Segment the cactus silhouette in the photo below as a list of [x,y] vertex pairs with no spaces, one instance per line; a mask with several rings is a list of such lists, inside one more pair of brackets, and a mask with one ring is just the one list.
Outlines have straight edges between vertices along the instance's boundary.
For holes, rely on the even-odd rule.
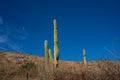
[[48,48],[48,41],[46,40],[45,39],[44,44],[45,56],[45,61],[47,66],[49,61],[48,55],[49,57]]
[[57,67],[58,65],[59,55],[58,42],[58,36],[57,27],[56,20],[55,18],[53,22],[54,28],[54,66]]
[[83,54],[84,64],[85,68],[87,65],[86,55],[86,51],[87,50],[83,49]]

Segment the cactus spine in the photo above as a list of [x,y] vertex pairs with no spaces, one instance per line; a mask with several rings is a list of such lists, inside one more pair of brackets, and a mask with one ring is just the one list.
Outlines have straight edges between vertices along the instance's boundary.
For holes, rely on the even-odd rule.
[[58,36],[57,27],[56,20],[55,18],[53,22],[54,28],[54,66],[57,67],[58,65],[59,54],[58,43]]
[[83,49],[83,54],[84,64],[85,68],[87,65],[86,55],[86,51],[87,50]]
[[46,39],[44,42],[45,55],[45,62],[47,66],[49,61],[48,55],[49,57],[48,48],[48,41]]
[[50,62],[53,62],[52,51],[53,50],[49,49],[49,54]]

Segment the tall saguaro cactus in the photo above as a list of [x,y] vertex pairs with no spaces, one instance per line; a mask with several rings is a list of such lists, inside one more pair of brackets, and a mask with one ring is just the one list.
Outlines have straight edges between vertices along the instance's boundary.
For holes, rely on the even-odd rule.
[[46,40],[45,39],[44,44],[45,56],[45,62],[47,66],[49,61],[48,55],[49,57],[48,45],[48,41]]
[[86,54],[86,50],[84,48],[83,51],[83,56],[85,68],[87,65]]
[[54,64],[56,68],[58,65],[59,54],[58,43],[58,36],[57,27],[56,20],[55,18],[53,22],[54,28]]

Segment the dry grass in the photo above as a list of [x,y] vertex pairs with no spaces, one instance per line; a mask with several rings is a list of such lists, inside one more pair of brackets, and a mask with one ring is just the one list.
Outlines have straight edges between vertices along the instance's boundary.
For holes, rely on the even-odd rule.
[[[38,56],[25,55],[18,53],[12,53],[0,52],[0,80],[120,80],[120,64],[119,60],[118,62],[103,60],[105,61],[88,62],[87,67],[84,67],[83,63],[81,62],[73,62],[61,61],[59,62],[59,66],[56,70],[53,66],[51,62],[46,68],[45,63],[44,58],[36,57]],[[20,67],[30,61],[34,62],[36,66],[35,68],[31,69],[30,68],[28,79],[26,77],[26,72],[24,71],[19,72],[19,67]],[[28,69],[25,70],[28,72]]]

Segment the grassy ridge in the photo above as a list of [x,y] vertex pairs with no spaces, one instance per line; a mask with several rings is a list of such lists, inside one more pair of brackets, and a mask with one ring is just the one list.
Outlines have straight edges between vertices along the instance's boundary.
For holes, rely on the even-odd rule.
[[50,67],[46,68],[45,65],[45,63],[44,58],[39,57],[35,56],[29,55],[18,53],[0,52],[0,80],[120,80],[120,64],[119,60],[118,62],[103,60],[105,61],[100,61],[88,62],[87,67],[84,67],[84,63],[82,62],[78,62],[60,61],[59,63],[59,67],[54,69],[53,65],[51,63],[47,65]]

